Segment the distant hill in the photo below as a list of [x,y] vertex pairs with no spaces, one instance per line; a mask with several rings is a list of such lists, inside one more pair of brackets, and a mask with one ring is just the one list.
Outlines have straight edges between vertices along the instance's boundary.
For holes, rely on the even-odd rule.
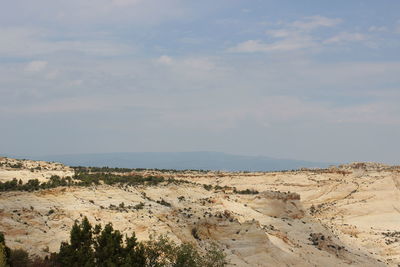
[[304,167],[312,168],[313,167],[328,167],[331,163],[325,163],[304,161],[287,159],[279,159],[263,156],[249,156],[235,155],[217,152],[135,152],[131,153],[104,153],[84,154],[52,155],[32,158],[37,160],[56,161],[71,166],[104,166],[126,168],[142,168],[173,169],[192,169],[215,170],[238,171],[272,171],[298,169]]

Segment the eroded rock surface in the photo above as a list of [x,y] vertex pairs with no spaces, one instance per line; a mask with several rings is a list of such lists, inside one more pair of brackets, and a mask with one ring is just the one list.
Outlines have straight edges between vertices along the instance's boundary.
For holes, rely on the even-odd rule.
[[[32,192],[0,192],[0,230],[6,234],[7,244],[13,248],[23,248],[34,254],[43,256],[58,249],[61,241],[66,240],[74,220],[87,216],[93,224],[112,222],[114,227],[128,234],[134,230],[139,239],[144,240],[155,234],[166,234],[177,242],[192,242],[203,248],[210,242],[216,242],[224,249],[232,266],[396,266],[400,263],[400,185],[400,173],[397,167],[356,164],[322,170],[305,170],[289,172],[254,173],[200,172],[191,171],[174,173],[150,171],[141,172],[146,175],[160,175],[190,182],[186,183],[162,183],[155,186],[110,186],[104,185],[85,187],[60,187]],[[46,180],[46,172],[54,169],[30,171],[33,165],[24,164],[19,170],[41,175]],[[64,172],[65,176],[71,176],[72,169],[61,165],[57,171]],[[3,165],[3,172],[16,171]],[[252,194],[237,193],[250,188]],[[60,165],[50,165],[56,168]]]

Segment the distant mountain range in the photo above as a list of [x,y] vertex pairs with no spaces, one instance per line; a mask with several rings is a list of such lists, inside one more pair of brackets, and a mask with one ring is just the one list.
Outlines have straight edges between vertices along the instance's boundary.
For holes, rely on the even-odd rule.
[[251,156],[235,155],[217,152],[133,152],[131,153],[105,153],[83,154],[55,155],[36,157],[31,158],[35,160],[56,161],[71,166],[94,166],[99,167],[103,166],[124,168],[175,169],[191,169],[214,170],[237,171],[272,171],[298,169],[304,167],[311,168],[316,167],[320,168],[327,167],[333,164],[329,163],[314,162],[286,159],[279,159],[263,156]]

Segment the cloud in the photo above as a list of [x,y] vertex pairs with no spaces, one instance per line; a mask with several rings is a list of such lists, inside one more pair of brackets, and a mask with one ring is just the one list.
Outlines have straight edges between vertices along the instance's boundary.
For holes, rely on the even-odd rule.
[[211,131],[219,132],[241,127],[241,123],[245,121],[251,121],[260,127],[272,127],[284,123],[294,124],[300,122],[311,122],[315,124],[322,122],[335,125],[346,123],[361,123],[385,125],[398,125],[400,121],[397,115],[400,111],[395,103],[380,102],[340,107],[335,106],[329,103],[306,101],[300,97],[280,95],[272,95],[274,96],[260,97],[252,101],[251,105],[246,105],[242,103],[226,107],[222,109],[211,108],[203,109],[188,109],[183,112],[179,109],[164,110],[160,118],[163,124],[168,125],[182,129],[207,129]]
[[[27,63],[0,63],[0,92],[0,116],[3,122],[10,118],[24,126],[28,118],[46,132],[68,138],[64,132],[51,126],[53,121],[67,126],[79,124],[83,137],[91,127],[103,127],[99,132],[113,132],[112,138],[120,139],[118,132],[131,136],[125,140],[132,140],[132,134],[137,134],[137,140],[147,140],[150,136],[157,140],[163,136],[180,136],[171,143],[181,149],[187,149],[178,139],[187,140],[193,144],[192,140],[202,140],[212,148],[222,142],[231,143],[236,139],[257,147],[262,140],[271,139],[271,132],[276,132],[276,140],[283,147],[288,142],[296,143],[298,139],[310,144],[317,138],[342,142],[351,134],[362,136],[380,128],[383,134],[400,125],[400,115],[398,87],[389,95],[383,94],[386,86],[399,84],[400,79],[398,75],[399,63],[391,62],[321,62],[290,57],[281,60],[255,60],[251,57],[212,57],[164,55],[170,65],[162,65],[156,60],[162,57],[147,59],[128,58],[106,59],[82,59],[62,62],[51,60],[43,72],[58,68],[59,74],[55,80],[48,81],[37,75],[27,75],[23,73]],[[343,139],[328,131],[333,129],[344,135]],[[325,130],[329,133],[321,137],[320,132]],[[348,131],[349,124],[357,130]],[[164,135],[156,134],[162,127]],[[370,93],[382,93],[378,98]],[[228,143],[220,149],[232,147]],[[216,135],[225,136],[215,141]],[[104,140],[111,138],[108,134]],[[362,129],[360,124],[367,125]]]
[[324,41],[325,44],[335,44],[333,43],[340,44],[350,42],[357,42],[364,41],[368,39],[368,36],[365,35],[361,33],[356,33],[342,32]]
[[29,72],[39,72],[45,69],[48,63],[49,62],[43,61],[32,61],[26,65],[25,70]]
[[368,29],[369,32],[388,32],[388,31],[387,27],[383,26],[370,26]]
[[144,1],[140,0],[111,0],[111,3],[116,6],[123,7],[134,5],[136,5]]
[[[197,80],[205,79],[205,80],[209,79],[214,74],[218,73],[223,72],[216,64],[212,58],[204,57],[188,57],[178,58],[180,57],[173,58],[164,54],[155,60],[155,66],[167,66],[168,68],[157,69],[157,71],[161,71],[167,75],[169,82],[175,81],[179,83],[183,81],[182,77],[185,77],[185,81],[192,81],[193,83],[197,83]],[[187,87],[193,90],[194,85]]]
[[126,53],[132,53],[135,49],[134,47],[123,44],[110,41],[98,40],[82,40],[78,39],[72,40],[54,40],[51,32],[39,28],[19,27],[11,27],[7,28],[0,28],[0,57],[33,57],[43,55],[50,55],[56,53],[67,53],[71,52],[84,54],[92,56],[114,56]]
[[284,29],[267,30],[266,33],[268,35],[275,38],[286,38],[290,37],[294,35],[298,35],[299,34],[298,31],[288,30],[290,29],[282,28]]
[[300,38],[293,38],[280,41],[271,43],[266,43],[259,40],[250,40],[240,43],[234,47],[229,48],[227,51],[230,52],[244,53],[261,52],[285,51],[293,51],[308,48],[315,47],[316,45],[311,39],[298,37]]
[[270,42],[266,42],[259,40],[248,40],[238,44],[234,47],[228,48],[228,52],[244,53],[261,52],[271,52],[290,51],[294,51],[303,49],[314,48],[318,46],[318,44],[311,36],[293,31],[281,30],[272,30],[267,32],[267,34],[275,38],[279,38],[278,40]]
[[53,0],[40,0],[39,2],[23,1],[23,8],[21,8],[21,1],[8,1],[6,6],[0,10],[0,25],[12,25],[10,22],[20,21],[15,25],[23,25],[22,22],[26,25],[36,25],[66,26],[77,31],[81,31],[88,26],[101,26],[101,28],[106,28],[112,25],[119,26],[123,23],[132,27],[155,25],[171,19],[181,19],[194,14],[194,10],[186,9],[187,4],[179,0],[112,0],[89,0],[85,1],[77,0],[72,0],[60,2],[56,2]]
[[[269,52],[292,51],[306,50],[311,51],[322,51],[322,48],[327,45],[341,45],[352,42],[360,42],[370,40],[370,36],[359,32],[340,32],[330,37],[323,37],[317,32],[314,31],[321,27],[331,28],[342,22],[342,20],[338,18],[329,18],[321,16],[312,16],[289,23],[277,23],[282,27],[275,29],[270,29],[265,32],[269,40],[254,39],[241,42],[234,46],[227,49],[228,52],[239,53]],[[383,31],[386,29],[372,26],[369,30],[372,31]],[[365,42],[365,45],[371,46],[374,44]]]
[[170,57],[166,55],[164,55],[160,56],[157,60],[157,62],[163,64],[167,65],[171,65],[173,63],[173,59]]
[[[385,84],[398,84],[400,80],[396,71],[399,67],[399,63],[387,62],[364,62],[328,63],[322,64],[314,61],[289,58],[285,61],[268,61],[254,62],[248,59],[227,60],[222,58],[200,57],[163,57],[140,61],[134,59],[78,61],[64,62],[51,62],[52,69],[59,69],[59,74],[51,81],[35,75],[22,75],[20,69],[25,70],[27,65],[17,63],[0,68],[0,83],[4,84],[0,101],[0,105],[9,112],[21,114],[40,113],[69,113],[99,111],[122,110],[139,107],[145,107],[151,110],[162,110],[163,118],[173,125],[173,118],[181,118],[180,123],[196,126],[189,119],[193,118],[202,122],[202,127],[222,129],[236,125],[242,120],[252,119],[263,125],[271,125],[275,123],[318,119],[332,123],[347,121],[358,122],[382,123],[397,122],[400,112],[395,106],[400,99],[398,94],[383,95]],[[162,66],[157,60],[161,58],[172,64]],[[386,107],[381,103],[388,103]]]
[[313,31],[321,27],[333,27],[340,23],[343,20],[336,18],[329,18],[317,15],[317,16],[306,17],[301,20],[298,20],[291,23],[278,23],[285,26],[277,29],[270,29],[265,32],[268,37],[272,38],[272,41],[248,40],[240,43],[233,47],[227,49],[228,52],[244,53],[261,52],[269,52],[292,51],[315,48],[319,47],[321,44],[318,39],[312,35]]
[[337,25],[342,22],[342,20],[338,18],[331,18],[325,17],[318,15],[314,16],[306,17],[302,20],[299,20],[292,23],[291,22],[291,26],[302,30],[309,31],[313,30],[320,27],[332,27]]

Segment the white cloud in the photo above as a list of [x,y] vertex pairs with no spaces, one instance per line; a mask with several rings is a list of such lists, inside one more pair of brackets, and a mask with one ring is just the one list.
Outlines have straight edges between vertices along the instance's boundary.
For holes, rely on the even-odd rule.
[[[396,71],[400,68],[398,63],[383,62],[361,63],[354,62],[325,64],[305,60],[301,61],[289,57],[286,61],[254,62],[250,60],[226,61],[220,58],[187,57],[189,58],[173,58],[173,63],[166,68],[161,67],[152,60],[143,61],[129,60],[115,60],[111,62],[106,59],[89,62],[86,60],[63,63],[51,62],[52,68],[61,70],[53,80],[46,80],[35,75],[21,75],[19,69],[10,65],[0,69],[0,83],[9,85],[2,91],[3,101],[1,105],[9,106],[9,109],[19,110],[24,104],[17,101],[19,95],[29,95],[28,90],[37,90],[42,102],[32,110],[43,112],[49,112],[53,109],[60,112],[69,112],[68,100],[62,104],[52,101],[65,96],[76,96],[71,105],[71,113],[76,107],[76,102],[84,104],[86,100],[78,101],[81,96],[86,99],[96,95],[103,99],[102,95],[117,95],[121,98],[110,100],[110,96],[104,97],[104,103],[109,103],[104,109],[119,107],[123,101],[130,102],[134,99],[139,101],[142,105],[146,103],[161,107],[160,103],[154,102],[155,97],[160,97],[166,108],[188,108],[192,106],[207,107],[211,105],[217,107],[210,113],[234,109],[243,110],[243,115],[236,115],[243,118],[247,116],[265,118],[271,115],[278,120],[305,119],[313,113],[320,113],[320,100],[313,100],[301,105],[297,101],[301,95],[310,96],[324,92],[335,97],[333,103],[340,97],[358,98],[358,95],[365,96],[371,92],[382,92],[384,83],[396,84],[400,81]],[[295,98],[287,102],[289,107],[297,107],[294,111],[286,110],[285,104],[286,99],[273,97],[277,94],[291,95]],[[374,109],[383,117],[387,115],[387,122],[400,113],[392,113],[379,109]],[[338,111],[329,119],[344,121],[350,112],[343,116]],[[258,114],[256,110],[264,110],[263,106],[272,106],[279,104],[274,112],[270,109]],[[381,97],[380,101],[399,100],[398,97]],[[16,99],[10,102],[19,103],[18,105],[9,105],[3,99]],[[324,104],[328,110],[323,114],[329,114],[333,109]],[[50,106],[44,105],[47,98],[51,102]],[[366,110],[363,114],[369,114],[374,122],[373,115]],[[270,101],[256,104],[264,98]],[[104,104],[95,106],[102,109]],[[364,116],[362,120],[367,120],[368,116]],[[254,106],[254,111],[247,111]],[[330,101],[328,96],[324,101]],[[310,109],[305,110],[308,104]],[[27,66],[21,64],[23,69]],[[274,123],[271,118],[269,123]]]
[[207,57],[195,57],[177,58],[173,58],[167,55],[163,55],[154,61],[159,65],[164,65],[169,67],[168,69],[175,74],[179,73],[183,75],[187,78],[190,77],[196,79],[199,77],[203,77],[209,73],[217,69],[218,68],[213,60]]
[[260,40],[250,40],[240,43],[234,47],[228,49],[229,52],[267,52],[292,51],[310,48],[314,48],[318,46],[317,42],[313,38],[311,35],[302,32],[297,30],[289,29],[283,28],[285,29],[270,30],[266,31],[267,36],[274,38],[275,40],[268,42],[264,42]]
[[51,40],[52,33],[41,29],[35,28],[12,27],[10,28],[0,28],[0,56],[11,57],[31,57],[41,55],[49,55],[55,53],[75,52],[93,56],[113,56],[132,52],[136,49],[134,47],[109,41],[97,40],[90,40],[86,41],[78,40]]
[[165,55],[160,56],[157,60],[157,62],[163,64],[167,65],[171,65],[173,63],[173,59],[169,56]]
[[364,41],[368,39],[369,38],[365,35],[361,33],[354,33],[342,32],[324,41],[325,44],[332,44],[337,43],[337,44],[349,42],[355,42]]
[[338,18],[329,18],[318,15],[314,16],[306,17],[302,20],[296,21],[290,24],[293,26],[293,27],[307,31],[313,30],[320,27],[332,27],[337,25],[342,22],[342,20]]
[[370,26],[368,29],[369,32],[386,32],[389,30],[384,26]]
[[228,51],[229,52],[263,52],[268,51],[268,45],[267,45],[261,41],[257,40],[250,40],[240,43],[234,47],[229,48]]
[[369,39],[367,35],[360,33],[354,33],[342,32],[325,40],[320,40],[310,34],[299,31],[284,29],[277,30],[270,30],[266,32],[267,35],[277,40],[270,42],[266,42],[259,40],[248,40],[240,43],[233,47],[227,49],[228,52],[244,53],[265,52],[294,51],[308,49],[320,48],[324,45],[341,44],[352,42],[358,42],[365,41]]
[[276,30],[267,30],[266,33],[268,35],[275,38],[286,38],[294,35],[299,33],[296,31],[291,30],[287,29],[278,29]]
[[[377,43],[372,40],[372,36],[359,32],[348,32],[344,31],[333,34],[329,37],[323,37],[318,33],[314,31],[320,27],[331,28],[342,22],[342,20],[338,18],[329,18],[317,15],[317,16],[306,17],[300,20],[295,21],[291,23],[280,22],[274,26],[280,25],[280,28],[270,29],[265,31],[268,39],[264,40],[260,39],[252,39],[241,42],[227,49],[228,52],[239,53],[243,53],[266,52],[271,53],[275,52],[302,51],[307,50],[307,52],[321,52],[325,46],[341,45],[353,42],[363,42],[363,45],[371,48],[373,47],[377,47]],[[383,32],[388,30],[384,27],[371,26],[369,29],[370,32]]]
[[45,69],[48,63],[49,62],[43,61],[32,61],[26,65],[25,70],[29,72],[39,72]]
[[268,42],[264,42],[260,40],[248,40],[228,49],[229,52],[262,52],[285,51],[293,51],[318,47],[322,44],[312,35],[312,31],[321,27],[333,27],[340,23],[343,20],[336,18],[329,18],[317,15],[317,16],[306,17],[301,20],[295,21],[289,24],[279,23],[279,25],[285,24],[284,28],[266,30],[267,36],[276,40]]
[[303,49],[308,48],[315,47],[316,45],[313,41],[307,38],[296,38],[294,39],[287,39],[271,43],[266,43],[259,40],[250,40],[240,43],[234,47],[228,49],[228,52],[237,52],[241,53],[262,52],[285,51],[291,51]]

